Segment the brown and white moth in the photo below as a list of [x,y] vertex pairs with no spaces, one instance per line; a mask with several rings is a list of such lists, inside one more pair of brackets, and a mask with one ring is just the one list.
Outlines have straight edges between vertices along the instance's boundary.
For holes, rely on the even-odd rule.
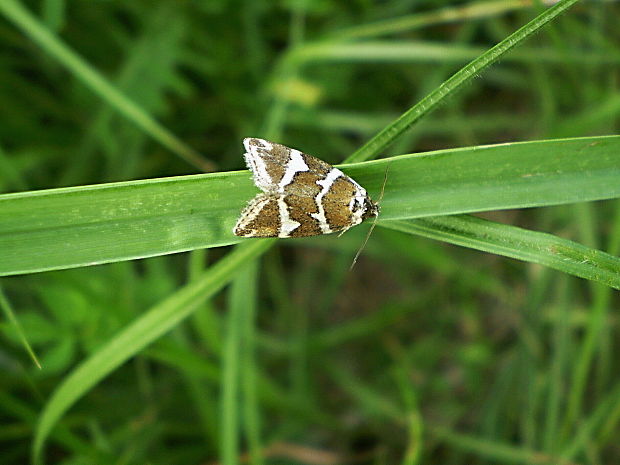
[[323,161],[294,149],[258,138],[247,138],[243,141],[246,151],[244,155],[246,163],[253,174],[254,183],[264,192],[255,196],[243,211],[233,231],[235,235],[245,237],[300,237],[343,232],[369,218],[378,216],[379,210],[378,204],[372,201],[363,187],[338,169]]

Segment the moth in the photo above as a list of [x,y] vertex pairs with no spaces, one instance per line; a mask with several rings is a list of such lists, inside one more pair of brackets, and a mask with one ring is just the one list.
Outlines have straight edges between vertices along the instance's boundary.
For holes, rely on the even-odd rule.
[[371,199],[364,188],[340,170],[323,161],[295,149],[257,138],[246,138],[243,142],[246,151],[244,157],[247,165],[253,175],[254,184],[264,192],[257,194],[242,212],[233,230],[234,235],[245,237],[304,237],[338,232],[342,233],[370,217],[377,217],[379,213],[379,205]]

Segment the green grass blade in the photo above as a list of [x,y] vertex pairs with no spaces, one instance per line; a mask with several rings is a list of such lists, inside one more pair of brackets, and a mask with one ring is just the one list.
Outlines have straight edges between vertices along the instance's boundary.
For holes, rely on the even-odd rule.
[[17,318],[9,301],[6,297],[2,287],[0,284],[0,309],[4,314],[6,319],[10,324],[24,348],[32,360],[36,367],[40,369],[41,365],[35,352],[29,342]]
[[471,2],[463,5],[447,7],[443,9],[403,16],[352,27],[334,32],[334,37],[338,39],[353,39],[357,40],[365,38],[410,31],[439,24],[465,22],[475,19],[494,17],[509,12],[526,8],[532,8],[529,4],[520,0],[490,0],[492,1]]
[[385,227],[442,241],[484,251],[550,267],[568,274],[599,282],[620,290],[620,258],[608,254],[549,234],[531,231],[503,224],[495,223],[471,216],[457,216],[437,217],[406,221],[388,221],[380,223]]
[[563,451],[561,451],[560,456],[568,461],[572,461],[579,452],[587,449],[591,443],[596,441],[596,430],[604,426],[607,420],[612,419],[612,427],[617,431],[620,414],[620,404],[618,400],[620,397],[620,383],[616,383],[608,392],[598,400],[596,407],[591,414],[580,423],[580,426],[569,442],[567,441]]
[[[0,276],[89,265],[165,254],[205,247],[213,247],[241,242],[230,232],[242,208],[256,192],[248,173],[244,171],[126,182],[0,195],[0,249],[4,253],[0,265]],[[601,137],[507,144],[407,155],[349,166],[342,168],[376,196],[380,190],[387,165],[389,169],[385,198],[382,203],[381,220],[405,219],[490,210],[552,205],[620,197],[620,136]]]
[[16,169],[9,156],[3,150],[2,146],[0,146],[0,189],[2,189],[2,184],[6,184],[9,189],[20,190],[27,190],[27,183],[18,169]]
[[[591,372],[594,356],[600,347],[600,340],[614,307],[610,303],[613,297],[613,290],[597,285],[593,290],[593,303],[589,320],[579,352],[575,355],[568,398],[564,414],[563,425],[564,436],[569,436],[578,422],[577,418],[582,414],[583,403],[588,400],[587,387],[591,379]],[[612,255],[618,255],[620,251],[620,205],[617,205],[615,215],[609,236],[610,242],[605,250]]]
[[409,436],[408,444],[402,463],[405,465],[417,465],[421,463],[422,452],[423,448],[423,423],[421,415],[417,412],[409,413],[408,424],[408,438]]
[[[254,335],[257,277],[257,264],[248,264],[237,276],[230,288],[230,311],[228,312],[226,338],[223,356],[223,371],[221,387],[222,404],[220,421],[221,427],[221,462],[225,465],[233,465],[239,463],[239,452],[241,432],[245,430],[249,452],[249,463],[253,465],[262,463],[259,429],[257,386],[257,375],[254,357]],[[243,426],[239,422],[239,417],[243,417]]]
[[496,439],[481,438],[470,435],[457,433],[446,428],[436,427],[432,428],[429,427],[430,435],[437,437],[440,441],[453,448],[464,450],[497,463],[507,464],[548,465],[573,465],[571,462],[543,452],[500,442]]
[[568,363],[570,348],[570,333],[569,322],[571,314],[570,310],[575,301],[571,299],[571,290],[566,276],[562,276],[558,281],[556,292],[558,296],[558,316],[552,324],[550,334],[550,350],[551,354],[545,382],[545,387],[547,392],[544,409],[542,427],[542,447],[546,452],[556,453],[560,442],[560,430],[559,425],[562,406],[563,395],[566,383],[566,373],[568,366],[573,364]]
[[156,140],[192,165],[204,171],[213,171],[213,163],[205,159],[162,126],[140,107],[122,93],[78,55],[52,33],[17,0],[1,0],[0,5],[0,11],[29,37],[46,51],[50,55],[70,71],[73,75],[110,105]]
[[[365,41],[360,43],[340,43],[324,42],[314,43],[295,51],[294,58],[303,62],[336,63],[439,63],[443,64],[458,63],[484,56],[485,48],[468,45],[458,45],[445,43],[412,41]],[[543,49],[529,48],[514,51],[502,58],[502,61],[533,64],[548,64],[564,65],[571,63],[582,65],[592,65],[617,64],[620,60],[620,53],[609,53],[587,54],[580,50],[573,50],[566,52]]]
[[38,423],[33,448],[34,463],[42,463],[43,446],[53,427],[62,415],[81,397],[106,376],[136,354],[146,346],[167,332],[197,309],[205,300],[226,285],[239,269],[268,248],[273,241],[257,241],[240,246],[208,270],[203,275],[151,309],[116,336],[74,370],[55,391],[46,405]]
[[226,333],[223,348],[222,361],[223,371],[221,379],[220,451],[222,465],[235,465],[239,463],[239,446],[241,441],[239,421],[241,409],[240,404],[240,367],[242,363],[242,352],[244,321],[244,308],[248,304],[246,300],[247,288],[250,278],[250,271],[246,269],[240,272],[232,283],[230,290],[230,309],[227,315],[226,326]]
[[44,0],[42,3],[42,15],[44,22],[50,30],[58,31],[66,24],[66,7],[65,0]]
[[503,55],[518,45],[553,19],[574,4],[578,0],[560,0],[558,3],[542,13],[534,19],[464,67],[411,108],[391,124],[386,127],[348,158],[346,162],[354,162],[366,160],[375,157],[417,121],[435,108],[458,89],[474,78]]
[[234,192],[239,188],[247,200],[254,194],[247,173],[237,173],[175,177],[157,180],[135,181],[41,191],[0,196],[0,250],[4,251],[0,265],[6,273],[19,268],[24,272],[76,266],[149,256],[202,247],[227,245],[237,241],[230,231],[245,201]]
[[238,279],[241,280],[240,291],[243,291],[243,299],[238,299],[242,306],[242,341],[243,339],[241,374],[240,380],[243,399],[243,421],[248,447],[249,465],[262,465],[264,461],[262,455],[263,446],[261,440],[261,424],[260,409],[257,389],[259,368],[257,364],[256,351],[256,325],[257,295],[259,279],[257,263],[255,262],[246,267]]

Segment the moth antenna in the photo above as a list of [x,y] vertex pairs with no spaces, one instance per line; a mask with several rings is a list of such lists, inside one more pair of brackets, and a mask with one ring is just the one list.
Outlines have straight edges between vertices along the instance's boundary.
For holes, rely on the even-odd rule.
[[[361,253],[365,247],[377,223],[379,214],[377,214],[369,230],[363,243],[355,255],[349,270],[351,271],[355,265]],[[388,164],[385,171],[384,178],[379,198],[377,204],[381,203],[383,198],[386,184],[387,180],[387,176],[389,169],[389,164]]]
[[384,194],[386,184],[387,180],[388,171],[389,171],[390,164],[388,163],[384,174],[384,178],[379,198],[377,203],[380,204],[382,201]]
[[359,249],[358,250],[353,260],[349,270],[351,271],[355,265],[357,261],[358,258],[365,247],[368,241],[370,236],[376,225],[378,217],[378,215],[377,215],[374,220],[369,230],[363,243]]

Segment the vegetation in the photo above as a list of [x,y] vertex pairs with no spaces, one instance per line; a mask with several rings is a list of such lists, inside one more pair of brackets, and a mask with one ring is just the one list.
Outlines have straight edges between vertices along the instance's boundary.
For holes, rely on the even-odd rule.
[[[608,464],[620,462],[619,296],[620,276],[620,155],[618,74],[620,5],[563,0],[552,6],[516,0],[485,0],[462,4],[434,1],[257,0],[90,2],[0,0],[0,204],[0,364],[0,463],[109,464]],[[387,183],[377,226],[353,271],[348,268],[370,225],[357,226],[342,236],[323,236],[299,240],[241,240],[230,233],[241,209],[256,192],[242,161],[242,137],[273,139],[342,166],[376,198],[387,170]]]

